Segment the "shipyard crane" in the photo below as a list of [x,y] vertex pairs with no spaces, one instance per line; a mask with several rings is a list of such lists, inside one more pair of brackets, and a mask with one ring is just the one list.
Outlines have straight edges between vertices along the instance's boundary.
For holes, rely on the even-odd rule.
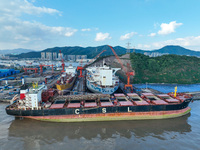
[[81,70],[80,71],[79,77],[83,77],[82,72],[83,68],[82,65],[83,57],[80,62],[80,66],[77,67],[77,70]]
[[40,74],[44,73],[43,72],[43,66],[51,66],[52,68],[52,74],[54,71],[53,65],[54,67],[53,63],[52,65],[47,65],[41,64],[39,65],[40,69]]
[[[80,70],[80,74],[79,77],[83,77],[82,72],[82,70],[89,64],[93,62],[91,61],[93,61],[99,57],[102,53],[106,51],[107,50],[104,50],[102,51],[96,56],[86,64],[82,67],[82,65],[77,67],[77,70]],[[82,63],[82,58],[80,63],[81,65]]]
[[118,56],[112,47],[113,46],[107,45],[110,47],[116,58],[120,64],[122,68],[122,70],[126,73],[127,79],[127,84],[125,84],[124,88],[126,89],[128,87],[132,88],[130,89],[133,90],[133,88],[131,84],[130,83],[130,78],[132,75],[133,77],[135,73],[134,72],[131,67],[129,63],[127,63],[127,68],[126,70],[123,64]]
[[60,72],[66,72],[64,70],[65,64],[64,63],[64,59],[62,58],[62,54],[60,49],[59,51],[62,63],[62,71]]
[[38,68],[23,68],[26,74],[27,72],[27,70],[34,70],[36,74],[38,72]]

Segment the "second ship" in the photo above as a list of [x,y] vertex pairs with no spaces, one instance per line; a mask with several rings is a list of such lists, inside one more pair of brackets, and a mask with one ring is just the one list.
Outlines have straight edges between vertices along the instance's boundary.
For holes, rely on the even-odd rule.
[[59,94],[63,92],[69,92],[72,88],[76,80],[77,75],[76,72],[76,67],[74,67],[71,65],[69,65],[66,69],[65,67],[65,72],[62,73],[61,78],[57,81],[56,86],[56,87],[58,90],[58,92]]
[[86,76],[86,85],[87,87],[90,91],[95,93],[110,94],[114,93],[118,88],[119,86],[119,78],[114,74],[121,68],[111,68],[107,66],[106,65],[104,62],[102,67],[90,67],[86,68],[87,73]]

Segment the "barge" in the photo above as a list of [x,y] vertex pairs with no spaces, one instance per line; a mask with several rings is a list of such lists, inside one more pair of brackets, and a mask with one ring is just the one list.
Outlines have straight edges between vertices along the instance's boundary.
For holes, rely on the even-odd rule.
[[135,93],[119,94],[115,94],[111,95],[107,94],[99,94],[77,95],[72,95],[60,96],[52,97],[53,101],[51,102],[43,102],[41,97],[42,91],[46,89],[45,85],[42,85],[33,87],[28,90],[20,90],[20,98],[15,97],[14,102],[10,105],[6,107],[6,111],[8,115],[12,115],[16,117],[20,117],[33,119],[45,121],[62,122],[73,122],[96,121],[102,121],[125,120],[132,120],[155,119],[159,119],[172,118],[182,116],[190,112],[191,108],[188,106],[192,99],[189,95],[185,94],[180,94],[176,93],[172,94],[161,94],[155,95],[151,93],[143,93],[139,95]]

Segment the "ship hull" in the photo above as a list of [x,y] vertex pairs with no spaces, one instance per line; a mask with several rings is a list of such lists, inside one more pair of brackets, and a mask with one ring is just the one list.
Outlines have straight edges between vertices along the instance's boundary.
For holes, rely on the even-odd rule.
[[71,90],[75,82],[76,78],[75,76],[72,81],[72,82],[64,84],[56,84],[56,88],[60,91],[67,90]]
[[93,84],[88,80],[86,80],[86,85],[89,90],[94,93],[110,94],[112,94],[117,90],[119,86],[117,85],[113,87],[107,87],[103,88],[99,86],[96,85],[96,86]]
[[[122,113],[118,113],[100,114],[80,115],[63,115],[53,116],[55,115],[49,116],[25,116],[24,118],[34,119],[43,121],[60,122],[79,122],[98,121],[108,121],[127,120],[141,120],[160,119],[165,119],[179,117],[185,115],[189,113],[191,109],[192,108],[188,107],[187,108],[179,110],[170,111],[166,111],[152,112],[154,111],[146,112],[140,112]],[[22,117],[24,116],[19,116]]]
[[180,104],[166,105],[158,105],[136,106],[124,106],[106,107],[84,108],[71,108],[53,109],[31,110],[19,110],[9,109],[7,106],[6,110],[7,114],[16,116],[17,117],[31,118],[32,119],[47,121],[60,122],[74,122],[95,121],[103,121],[124,120],[135,120],[156,119],[162,119],[179,117],[189,113],[191,109],[188,107],[189,103],[192,100],[186,100]]

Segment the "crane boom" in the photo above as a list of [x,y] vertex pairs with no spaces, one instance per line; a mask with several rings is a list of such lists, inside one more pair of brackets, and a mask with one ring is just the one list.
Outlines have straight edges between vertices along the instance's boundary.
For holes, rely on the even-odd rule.
[[123,64],[118,56],[112,47],[113,46],[107,45],[110,47],[116,58],[120,64],[127,77],[127,84],[125,84],[124,88],[130,87],[132,91],[133,88],[131,84],[130,83],[130,76],[134,76],[135,73],[134,72],[131,68],[130,64],[128,62],[127,65],[127,71],[125,68]]
[[124,66],[120,59],[112,47],[113,46],[108,45],[111,49],[113,53],[117,59],[121,66],[124,71],[127,72],[127,71]]
[[[80,70],[80,74],[79,77],[83,77],[82,72],[82,70],[86,68],[86,66],[92,62],[91,59],[89,62],[82,67],[82,65],[77,67],[77,70]],[[98,58],[102,53],[106,51],[107,50],[103,50],[103,51],[98,54],[98,55],[94,57],[94,59]],[[82,64],[82,59],[81,62]]]
[[60,72],[65,72],[64,69],[65,65],[64,62],[64,58],[63,60],[61,50],[59,50],[62,63],[62,71]]

